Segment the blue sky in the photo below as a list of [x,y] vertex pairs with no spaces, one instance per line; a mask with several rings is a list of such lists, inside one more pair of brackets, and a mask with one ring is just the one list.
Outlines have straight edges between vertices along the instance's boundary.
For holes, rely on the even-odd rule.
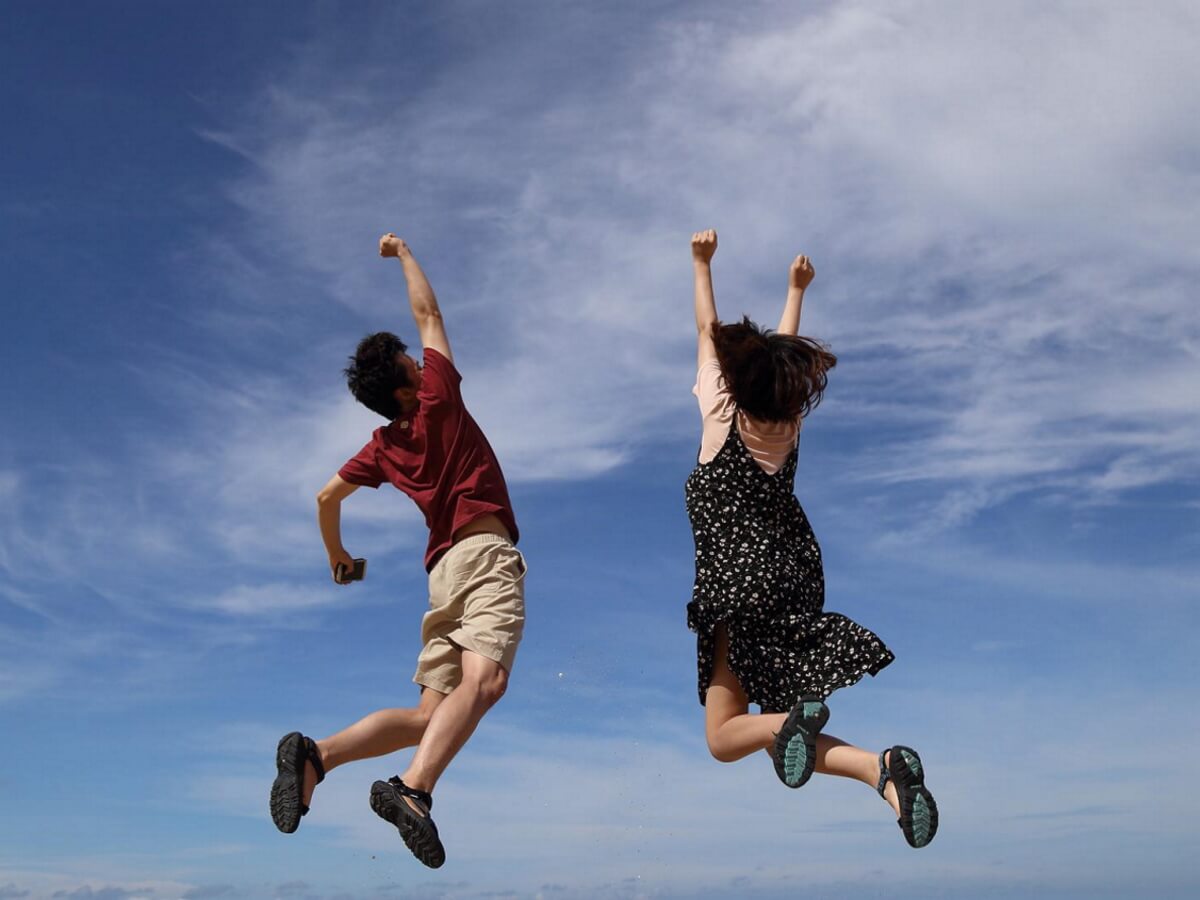
[[[805,891],[836,897],[1186,897],[1200,886],[1192,808],[1200,535],[1200,339],[1194,292],[1200,269],[1199,15],[1191,5],[863,2],[810,3],[75,4],[10,3],[1,35],[3,291],[0,457],[0,897],[776,898]],[[943,814],[938,841],[914,854],[868,788],[818,778],[801,793],[781,790],[765,757],[723,767],[706,756],[685,615],[692,555],[681,489],[698,444],[687,237],[708,226],[722,235],[714,270],[719,311],[774,321],[796,252],[816,262],[802,325],[840,355],[825,401],[804,427],[797,489],[826,551],[827,605],[872,627],[898,655],[884,674],[833,696],[830,732],[872,749],[903,741],[921,749]],[[403,769],[403,758],[349,765],[322,785],[298,835],[279,836],[266,813],[275,740],[288,729],[323,736],[377,707],[408,704],[424,593],[421,519],[396,491],[358,492],[346,506],[346,546],[371,560],[369,580],[343,591],[328,582],[313,495],[377,423],[346,394],[339,371],[358,337],[383,327],[411,334],[400,271],[376,258],[376,238],[389,229],[407,238],[439,293],[470,404],[508,472],[529,565],[529,626],[509,690],[439,786],[438,813],[450,861],[437,873],[422,869],[366,807],[369,783]]]

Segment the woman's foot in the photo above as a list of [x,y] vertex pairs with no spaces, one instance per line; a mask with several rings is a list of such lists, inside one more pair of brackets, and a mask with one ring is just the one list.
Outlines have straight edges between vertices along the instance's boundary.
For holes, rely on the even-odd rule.
[[936,834],[938,826],[938,812],[935,800],[924,784],[924,767],[916,751],[904,746],[898,745],[879,754],[880,775],[876,790],[889,804],[898,817],[897,822],[910,846],[920,848],[928,845]]
[[801,787],[809,780],[815,768],[817,751],[816,739],[828,720],[830,710],[818,696],[802,697],[789,714],[776,736],[772,755],[777,775],[784,784],[793,788]]

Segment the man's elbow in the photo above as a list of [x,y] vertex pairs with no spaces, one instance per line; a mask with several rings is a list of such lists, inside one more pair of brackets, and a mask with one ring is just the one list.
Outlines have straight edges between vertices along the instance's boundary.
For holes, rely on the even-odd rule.
[[443,318],[440,309],[435,305],[414,309],[413,313],[417,326],[420,331],[433,327],[443,327]]

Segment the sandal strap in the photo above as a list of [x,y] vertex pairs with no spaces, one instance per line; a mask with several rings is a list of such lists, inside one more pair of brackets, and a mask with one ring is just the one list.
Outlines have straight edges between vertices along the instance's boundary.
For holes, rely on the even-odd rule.
[[433,803],[431,793],[407,786],[398,776],[389,777],[389,782],[394,785],[398,793],[416,800],[422,803],[425,807],[427,811],[431,812]]
[[880,752],[878,758],[880,773],[879,779],[876,788],[877,792],[880,796],[884,796],[884,792],[887,782],[891,779],[892,774],[885,762],[885,756],[889,751],[885,750]]
[[316,774],[317,784],[320,784],[324,780],[326,773],[320,754],[315,742],[309,737],[304,737],[304,745],[308,761],[311,763]]

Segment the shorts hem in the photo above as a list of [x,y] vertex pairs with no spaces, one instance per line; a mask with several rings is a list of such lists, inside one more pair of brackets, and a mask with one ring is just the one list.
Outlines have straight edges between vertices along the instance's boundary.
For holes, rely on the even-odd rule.
[[493,644],[484,643],[461,628],[444,637],[461,649],[474,653],[498,664],[510,674],[516,653],[516,643],[510,643],[503,647]]
[[455,686],[450,685],[443,681],[425,673],[418,672],[413,676],[412,681],[420,686],[431,689],[443,694],[448,694],[452,692]]

